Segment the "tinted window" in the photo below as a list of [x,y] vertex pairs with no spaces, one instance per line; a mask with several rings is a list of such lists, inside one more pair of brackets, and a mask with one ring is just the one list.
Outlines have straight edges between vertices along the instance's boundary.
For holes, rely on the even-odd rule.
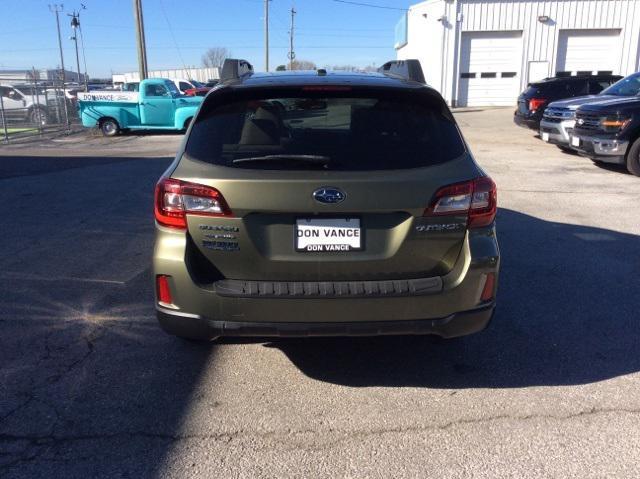
[[585,78],[585,80],[576,80],[567,82],[566,87],[566,91],[568,96],[579,96],[588,94],[588,82]]
[[611,81],[607,80],[601,80],[591,79],[593,80],[589,80],[589,93],[592,94],[597,94],[601,92],[601,91],[611,85]]
[[179,89],[183,91],[184,91],[191,88],[193,87],[189,84],[185,82],[179,82]]
[[640,94],[640,73],[635,73],[617,82],[613,85],[606,89],[602,92],[603,94],[621,96],[634,96]]
[[154,84],[148,84],[145,88],[145,96],[150,97],[158,97],[169,96],[169,93],[167,89],[164,85]]
[[[194,159],[231,167],[270,169],[290,169],[319,168],[331,170],[373,170],[423,167],[451,160],[464,153],[464,146],[454,121],[439,104],[432,106],[418,102],[393,98],[367,97],[352,98],[340,97],[316,96],[306,97],[265,98],[229,103],[209,110],[200,115],[193,126],[186,147],[186,153]],[[279,161],[236,161],[241,159],[269,156],[279,156]],[[324,163],[314,163],[302,160],[311,156],[324,159]]]

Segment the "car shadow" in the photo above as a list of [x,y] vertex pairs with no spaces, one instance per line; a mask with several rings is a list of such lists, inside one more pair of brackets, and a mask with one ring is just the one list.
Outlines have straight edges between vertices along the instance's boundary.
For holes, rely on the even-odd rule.
[[497,311],[492,323],[486,331],[468,337],[446,340],[416,336],[357,338],[280,339],[266,343],[267,347],[278,348],[305,374],[318,380],[355,387],[373,386],[449,388],[510,388],[532,386],[570,385],[590,383],[640,371],[640,357],[636,352],[640,341],[640,284],[638,277],[640,262],[640,240],[637,236],[593,227],[551,222],[507,209],[501,209],[497,218],[502,259]]
[[4,479],[30,477],[162,477],[162,469],[174,445],[180,442],[185,419],[198,394],[198,385],[217,355],[216,345],[185,342],[164,333],[157,325],[154,307],[153,276],[150,268],[154,229],[150,207],[153,201],[153,185],[172,159],[121,159],[86,158],[60,163],[59,158],[25,158],[25,166],[15,165],[0,176],[0,202],[11,207],[5,211],[7,234],[0,236],[0,443],[0,476]]

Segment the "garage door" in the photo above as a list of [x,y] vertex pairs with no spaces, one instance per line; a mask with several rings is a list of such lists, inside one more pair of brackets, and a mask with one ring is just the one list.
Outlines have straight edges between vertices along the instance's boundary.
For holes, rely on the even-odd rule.
[[607,30],[561,30],[559,34],[556,67],[556,71],[558,75],[590,74],[596,72],[617,73],[619,69],[621,48],[620,39],[620,30],[609,29]]
[[522,32],[462,32],[458,102],[459,106],[506,106],[514,104],[519,93],[521,63],[522,59]]

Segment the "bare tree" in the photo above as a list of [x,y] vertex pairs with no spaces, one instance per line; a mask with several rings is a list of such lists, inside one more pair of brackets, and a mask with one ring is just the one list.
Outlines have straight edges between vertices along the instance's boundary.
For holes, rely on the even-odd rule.
[[315,70],[317,65],[313,62],[305,60],[294,60],[291,64],[291,70]]
[[219,67],[223,64],[224,60],[230,56],[230,51],[223,47],[214,47],[209,49],[202,55],[202,62],[203,66],[207,68],[214,67]]

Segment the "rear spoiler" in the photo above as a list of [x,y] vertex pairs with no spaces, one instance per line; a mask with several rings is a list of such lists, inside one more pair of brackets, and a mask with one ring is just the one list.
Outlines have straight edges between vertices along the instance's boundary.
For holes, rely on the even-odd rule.
[[405,60],[399,60],[389,61],[376,70],[380,73],[386,74],[411,80],[422,83],[426,83],[424,75],[419,60],[415,59],[409,59]]
[[230,80],[236,80],[244,77],[253,74],[253,67],[248,61],[240,59],[225,59],[223,64],[221,73],[220,78],[220,82],[224,82]]

